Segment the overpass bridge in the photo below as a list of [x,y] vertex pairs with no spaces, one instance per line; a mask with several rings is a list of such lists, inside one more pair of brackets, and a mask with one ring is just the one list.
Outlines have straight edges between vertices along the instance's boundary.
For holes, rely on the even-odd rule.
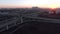
[[[42,22],[55,23],[60,23],[60,19],[53,19],[41,17],[34,16],[36,17],[30,15],[29,13],[29,15],[16,13],[0,13],[0,14],[5,15],[10,15],[15,16],[13,18],[6,20],[0,22],[1,23],[0,26],[0,32],[4,31],[5,30],[10,30],[8,29],[18,25],[19,24],[21,26],[20,24],[24,23],[28,21],[38,21]],[[18,29],[16,29],[12,32],[14,32]],[[20,23],[17,22],[18,20],[19,22]],[[18,24],[17,25],[17,23],[18,23]]]

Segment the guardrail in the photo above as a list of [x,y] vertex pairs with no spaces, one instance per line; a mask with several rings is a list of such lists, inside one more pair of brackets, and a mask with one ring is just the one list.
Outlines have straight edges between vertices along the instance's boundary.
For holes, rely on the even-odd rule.
[[[25,16],[23,16],[21,17],[32,18],[33,21],[37,21],[35,20],[40,21],[48,22],[51,23],[49,22],[54,23],[60,23],[60,19],[53,19],[49,18],[37,17]],[[25,20],[25,22],[27,21],[29,20]]]
[[[2,20],[3,25],[2,23],[0,26],[0,32],[5,31],[3,30],[8,30],[10,28],[14,26],[16,26],[16,21],[20,18],[14,17],[13,19],[6,20],[5,19],[4,24]],[[11,25],[12,24],[14,25]],[[10,25],[10,26],[9,27],[9,25]]]
[[0,20],[0,25],[3,24],[4,24],[10,21],[14,20],[14,16],[13,18],[1,21]]
[[[60,19],[50,19],[50,18],[43,18],[43,17],[32,17],[32,16],[21,15],[21,17],[20,18],[15,17],[15,18],[11,19],[11,21],[7,21],[7,20],[5,20],[6,22],[4,22],[6,24],[0,25],[0,28],[3,28],[4,27],[4,29],[0,31],[1,32],[4,31],[4,29],[6,30],[8,30],[8,28],[10,28],[16,25],[16,21],[18,21],[18,19],[20,19],[21,18],[21,23],[27,22],[28,20],[30,20],[30,21],[43,21],[43,22],[48,22],[48,23],[60,23]],[[25,18],[30,18],[30,19],[27,20],[24,20]],[[9,15],[12,15],[12,14],[9,14]],[[31,19],[31,18],[33,18]],[[8,23],[7,23],[8,22]],[[14,24],[14,25],[13,25]]]

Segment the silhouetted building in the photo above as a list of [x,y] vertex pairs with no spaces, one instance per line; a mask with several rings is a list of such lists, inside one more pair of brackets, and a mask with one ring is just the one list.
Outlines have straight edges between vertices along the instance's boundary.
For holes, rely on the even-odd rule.
[[60,8],[57,8],[56,10],[56,14],[60,14]]

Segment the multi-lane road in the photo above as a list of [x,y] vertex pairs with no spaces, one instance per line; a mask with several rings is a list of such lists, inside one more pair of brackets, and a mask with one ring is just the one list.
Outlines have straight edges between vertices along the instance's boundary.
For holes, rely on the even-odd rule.
[[[37,21],[36,23],[38,23],[39,22],[39,24],[43,22],[43,24],[47,25],[45,23],[47,22],[47,23],[54,23],[55,24],[57,23],[60,24],[60,19],[51,19],[51,18],[37,17],[37,16],[32,16],[35,15],[35,14],[32,15],[32,14],[29,14],[30,15],[22,14],[21,16],[20,14],[17,13],[11,13],[11,14],[10,13],[9,14],[7,13],[5,14],[5,13],[0,13],[0,14],[3,14],[3,15],[8,15],[7,17],[6,17],[7,19],[0,21],[1,24],[0,24],[0,32],[4,31],[4,30],[9,30],[9,28],[12,28],[12,26],[14,27],[14,26],[16,26],[16,23],[18,23],[17,21],[19,21],[19,24],[21,24],[21,25],[19,25],[19,27],[16,28],[14,31],[11,32],[16,32],[16,31],[20,30],[21,27],[25,26],[25,25],[28,25],[28,23],[30,23],[31,22],[32,23],[34,21],[34,22]],[[12,15],[13,17],[10,17],[9,15]],[[4,16],[3,18],[0,18],[1,19],[5,18]],[[7,18],[9,16],[10,18]],[[22,23],[25,23],[25,24],[22,24]],[[47,24],[51,26],[50,24]],[[53,27],[54,25],[52,25]],[[56,27],[56,24],[55,27]],[[31,24],[30,25],[31,26]],[[11,25],[13,25],[11,26]],[[39,25],[40,26],[40,25]],[[43,25],[42,25],[43,26]],[[3,29],[3,30],[2,30]]]
[[1,15],[0,18],[0,32],[5,31],[3,30],[8,30],[10,28],[14,26],[16,26],[16,22],[17,22],[19,18],[17,16],[7,15]]

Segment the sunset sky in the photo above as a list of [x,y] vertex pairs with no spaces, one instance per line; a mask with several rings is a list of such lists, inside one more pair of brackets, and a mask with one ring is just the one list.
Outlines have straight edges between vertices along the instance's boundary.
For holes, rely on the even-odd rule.
[[53,8],[60,7],[60,0],[0,0],[0,8],[8,8],[13,7],[11,8],[18,7],[16,8],[21,7],[30,7],[35,6],[45,8]]

